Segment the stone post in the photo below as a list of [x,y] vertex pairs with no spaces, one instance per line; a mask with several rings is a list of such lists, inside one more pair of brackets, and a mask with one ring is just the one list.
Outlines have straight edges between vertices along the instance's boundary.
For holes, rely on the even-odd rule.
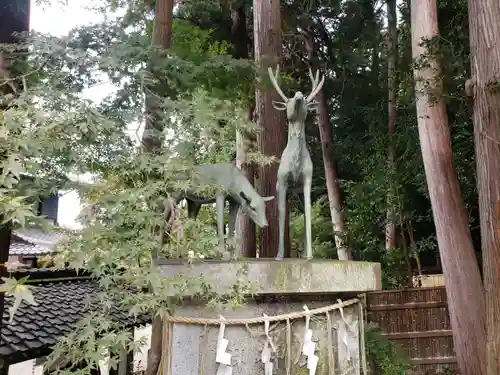
[[[345,261],[288,259],[277,261],[266,259],[250,259],[236,262],[207,261],[191,264],[160,262],[164,277],[176,277],[180,275],[184,278],[201,276],[218,293],[229,293],[236,284],[248,297],[243,305],[211,308],[186,297],[184,303],[173,312],[170,324],[171,347],[165,349],[166,360],[169,365],[170,375],[198,374],[211,375],[229,374],[227,367],[232,367],[232,374],[250,375],[263,374],[266,366],[273,367],[272,375],[309,374],[308,366],[317,361],[315,375],[350,374],[357,375],[362,373],[364,358],[363,344],[362,303],[357,297],[360,293],[381,289],[381,273],[380,264],[376,263]],[[266,345],[270,350],[270,359],[264,359],[262,353]],[[266,319],[269,323],[266,335]],[[223,364],[227,359],[229,366]]]

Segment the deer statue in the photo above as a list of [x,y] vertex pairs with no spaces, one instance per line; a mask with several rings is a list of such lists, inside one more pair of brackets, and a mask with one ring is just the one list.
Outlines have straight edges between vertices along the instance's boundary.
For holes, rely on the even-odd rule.
[[325,76],[319,82],[319,70],[314,78],[311,69],[309,72],[312,83],[312,91],[306,98],[299,90],[291,99],[285,96],[278,83],[279,69],[278,65],[275,74],[269,66],[268,71],[272,84],[284,102],[273,101],[274,108],[281,111],[286,111],[288,122],[288,141],[281,157],[277,175],[276,193],[278,197],[279,223],[279,246],[276,259],[280,260],[284,258],[284,241],[286,206],[286,196],[289,185],[302,185],[304,198],[305,224],[305,255],[307,259],[312,259],[311,210],[311,192],[313,165],[306,143],[305,130],[305,121],[308,111],[316,108],[317,103],[313,100],[324,84]]
[[[253,221],[261,228],[267,226],[268,222],[265,213],[265,202],[272,200],[275,197],[261,197],[256,191],[241,170],[231,163],[222,163],[218,164],[202,164],[195,167],[193,173],[200,183],[217,185],[222,188],[216,192],[215,197],[203,197],[191,192],[178,192],[171,194],[176,206],[182,199],[186,199],[188,206],[188,216],[191,218],[196,218],[203,204],[216,203],[216,212],[217,230],[219,241],[219,246],[223,252],[224,246],[224,214],[225,202],[228,201],[230,210],[229,215],[228,234],[231,238],[234,234],[238,210],[241,206],[242,213],[246,214]],[[186,179],[186,176],[178,176],[177,179],[181,180]]]

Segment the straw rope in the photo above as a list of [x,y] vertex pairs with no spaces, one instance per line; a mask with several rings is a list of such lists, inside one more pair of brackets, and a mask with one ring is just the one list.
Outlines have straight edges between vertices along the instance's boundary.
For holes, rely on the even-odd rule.
[[164,318],[167,322],[174,323],[192,325],[219,325],[223,323],[226,325],[247,325],[263,323],[267,321],[272,322],[288,320],[299,319],[308,316],[324,314],[330,311],[359,303],[359,299],[355,298],[346,301],[323,307],[307,311],[293,312],[274,316],[247,318],[229,318],[219,319],[199,318],[176,316],[169,316]]
[[[207,332],[207,326],[228,325],[244,325],[253,337],[254,335],[248,325],[268,322],[275,322],[286,321],[286,339],[287,343],[286,364],[286,374],[290,375],[292,362],[291,343],[292,339],[291,324],[291,320],[318,315],[326,315],[328,335],[327,336],[329,349],[328,352],[328,360],[329,374],[335,373],[335,361],[333,349],[333,339],[331,331],[333,328],[330,312],[334,310],[341,310],[345,307],[357,304],[362,309],[364,302],[357,298],[353,298],[346,301],[340,301],[335,304],[315,309],[289,313],[279,315],[253,318],[212,319],[175,316],[165,316],[163,319],[163,347],[160,365],[158,369],[157,375],[171,375],[171,367],[172,323],[192,325],[202,325],[206,328],[200,337],[200,345],[206,346]],[[204,363],[204,351],[200,350],[199,362]],[[199,375],[203,375],[204,369],[200,366],[199,371]],[[362,338],[362,346],[364,346],[364,332],[361,332]],[[363,311],[359,311],[360,317],[363,318]],[[366,367],[363,362],[362,366],[364,371]]]

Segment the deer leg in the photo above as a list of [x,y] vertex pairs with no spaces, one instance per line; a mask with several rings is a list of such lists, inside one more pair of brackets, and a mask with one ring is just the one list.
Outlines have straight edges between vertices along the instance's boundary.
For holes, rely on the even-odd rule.
[[191,200],[189,200],[187,201],[188,209],[188,217],[194,219],[196,219],[199,212],[201,208],[201,204],[195,202]]
[[228,237],[232,238],[233,236],[234,238],[236,224],[238,209],[239,209],[239,205],[238,204],[234,202],[230,202],[229,207],[229,217],[228,230],[229,232]]
[[229,243],[233,249],[232,254],[234,260],[243,253],[237,249],[238,245],[234,239],[235,235],[236,224],[239,204],[230,200],[229,207],[229,214],[228,233],[228,239],[230,239]]
[[[170,198],[168,198],[173,206],[177,207],[180,202],[183,198],[183,196],[179,194],[172,194]],[[172,212],[171,211],[171,207],[172,208],[170,204],[167,204],[164,211],[164,220],[167,222],[170,218],[170,216],[174,213]]]
[[219,247],[222,253],[225,249],[224,244],[224,208],[225,198],[224,194],[223,194],[218,193],[216,197],[216,212],[217,230],[219,242]]
[[276,192],[278,196],[278,201],[279,223],[279,243],[278,252],[275,260],[282,260],[284,257],[284,240],[286,217],[286,205],[287,183],[286,178],[279,178],[276,187]]
[[307,259],[312,259],[312,244],[311,221],[311,210],[312,212],[311,203],[311,196],[312,176],[304,176],[303,185],[304,204],[305,226],[305,245],[306,255],[305,253]]

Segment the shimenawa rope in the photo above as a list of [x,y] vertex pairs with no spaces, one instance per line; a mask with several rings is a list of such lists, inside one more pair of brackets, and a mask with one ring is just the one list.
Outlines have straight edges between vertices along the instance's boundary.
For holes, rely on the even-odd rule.
[[[306,311],[294,312],[273,316],[249,318],[224,318],[224,325],[247,325],[263,323],[266,321],[272,322],[290,320],[303,318],[308,316],[324,314],[330,311],[336,310],[340,308],[356,304],[360,301],[356,298],[346,301],[323,307]],[[169,316],[164,318],[171,323],[184,324],[207,325],[219,325],[222,323],[222,319],[199,318],[176,316]]]

